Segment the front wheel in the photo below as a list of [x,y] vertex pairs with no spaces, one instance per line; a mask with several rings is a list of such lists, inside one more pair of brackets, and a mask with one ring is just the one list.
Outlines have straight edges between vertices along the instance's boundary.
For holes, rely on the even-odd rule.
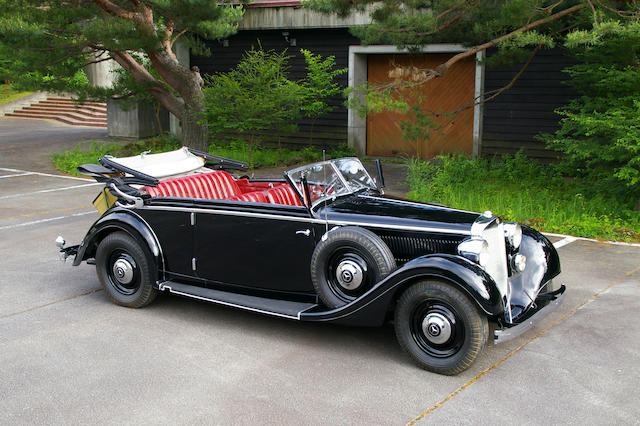
[[486,344],[488,335],[488,322],[486,316],[481,313],[473,301],[468,298],[466,294],[451,285],[437,281],[424,281],[413,285],[404,292],[398,301],[395,312],[395,332],[400,345],[420,367],[439,374],[454,375],[466,370],[475,360]]
[[156,298],[157,290],[153,287],[154,279],[154,263],[147,252],[134,238],[123,232],[115,232],[105,237],[98,246],[96,254],[96,267],[98,278],[105,291],[112,301],[119,305],[135,308],[142,307],[150,303]]

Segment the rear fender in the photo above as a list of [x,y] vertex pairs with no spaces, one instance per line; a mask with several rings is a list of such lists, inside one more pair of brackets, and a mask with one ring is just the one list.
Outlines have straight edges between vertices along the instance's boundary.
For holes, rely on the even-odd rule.
[[122,231],[127,233],[137,240],[142,245],[147,247],[155,262],[158,270],[164,271],[164,264],[161,246],[151,228],[144,219],[129,209],[122,209],[118,210],[113,210],[100,218],[92,225],[79,246],[78,251],[73,263],[74,267],[78,265],[83,261],[95,256],[96,249],[101,240],[107,235],[113,232]]
[[346,305],[330,311],[302,313],[301,319],[315,321],[332,322],[353,325],[375,326],[382,324],[391,305],[406,287],[418,281],[426,279],[435,279],[449,283],[469,295],[483,312],[489,316],[494,316],[502,313],[504,309],[498,289],[494,281],[480,266],[460,256],[448,255],[428,255],[410,261],[384,279],[361,297]]

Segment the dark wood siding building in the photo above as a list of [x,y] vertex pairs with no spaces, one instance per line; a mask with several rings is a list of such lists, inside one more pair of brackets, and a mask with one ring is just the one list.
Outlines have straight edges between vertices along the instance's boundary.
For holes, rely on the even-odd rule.
[[[575,91],[567,85],[567,75],[561,70],[576,63],[575,60],[567,55],[566,51],[556,47],[556,49],[540,50],[524,72],[511,88],[484,105],[482,146],[481,153],[487,155],[514,153],[523,148],[528,156],[540,158],[547,158],[555,154],[545,149],[544,143],[536,140],[536,135],[543,133],[552,133],[559,128],[559,117],[553,110],[565,104],[576,95]],[[520,70],[521,64],[511,67],[487,67],[485,71],[485,92],[499,89],[507,85]]]

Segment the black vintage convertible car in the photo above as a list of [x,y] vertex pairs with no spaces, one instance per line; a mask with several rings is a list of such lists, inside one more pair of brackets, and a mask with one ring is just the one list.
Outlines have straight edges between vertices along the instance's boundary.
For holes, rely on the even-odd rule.
[[289,319],[376,327],[391,319],[400,345],[422,368],[442,374],[456,374],[470,367],[489,338],[488,320],[496,324],[491,340],[501,342],[523,333],[560,304],[566,288],[553,282],[561,270],[557,252],[545,237],[531,228],[504,222],[489,212],[483,214],[384,197],[382,167],[377,163],[377,179],[371,177],[357,158],[341,158],[302,166],[285,172],[283,179],[253,179],[235,174],[247,170],[247,164],[184,148],[175,152],[123,158],[102,157],[99,165],[82,165],[78,171],[106,184],[94,203],[102,215],[91,227],[80,244],[66,247],[61,236],[57,242],[64,256],[74,256],[74,264],[95,263],[99,280],[110,298],[119,305],[136,308],[148,305],[160,291]]

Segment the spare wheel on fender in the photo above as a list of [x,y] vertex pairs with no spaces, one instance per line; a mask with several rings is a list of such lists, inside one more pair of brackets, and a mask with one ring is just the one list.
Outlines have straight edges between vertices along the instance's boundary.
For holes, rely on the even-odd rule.
[[316,247],[311,260],[311,275],[314,287],[322,301],[330,308],[336,308],[344,305],[356,299],[385,277],[397,267],[393,254],[381,238],[369,230],[353,226],[346,226],[331,230],[325,235]]

